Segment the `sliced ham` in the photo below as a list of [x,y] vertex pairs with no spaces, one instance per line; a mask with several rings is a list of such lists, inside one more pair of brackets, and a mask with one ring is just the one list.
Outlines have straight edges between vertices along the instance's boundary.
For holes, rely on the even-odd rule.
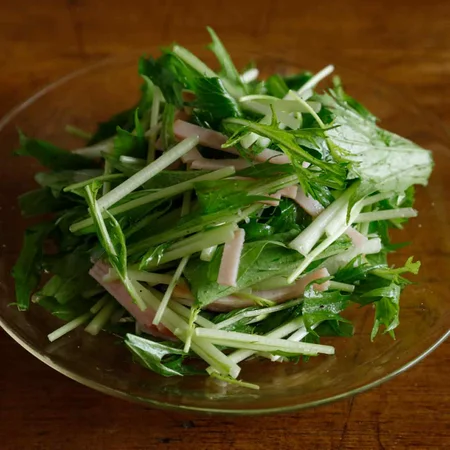
[[296,203],[300,205],[307,213],[313,217],[317,216],[325,209],[319,202],[308,195],[306,195],[302,188],[298,187],[297,195],[295,199]]
[[167,328],[162,325],[154,326],[152,323],[154,318],[155,312],[148,308],[143,311],[136,305],[120,280],[104,281],[105,276],[107,276],[111,267],[103,262],[98,260],[90,270],[89,273],[100,285],[106,289],[108,293],[116,299],[136,320],[143,331],[158,337],[173,338],[172,334]]
[[[280,303],[289,300],[303,296],[306,286],[315,280],[329,277],[330,275],[326,268],[320,268],[309,273],[300,278],[293,284],[286,287],[276,289],[261,291],[254,291],[253,294],[260,297]],[[318,284],[314,283],[313,286],[316,291],[324,291],[328,289],[329,285],[329,281],[325,281],[324,283]]]
[[290,160],[288,156],[281,152],[271,149],[266,148],[262,151],[256,155],[254,155],[254,159],[259,162],[264,162],[269,161],[270,163],[277,164],[290,164]]
[[207,159],[201,157],[191,161],[190,169],[211,170],[215,170],[220,169],[226,167],[234,167],[236,171],[244,169],[249,167],[252,164],[242,158],[232,159]]
[[362,248],[368,241],[368,238],[364,235],[362,234],[354,228],[353,227],[349,227],[346,231],[347,236],[351,239],[353,246],[358,249]]
[[279,191],[277,192],[268,196],[275,199],[273,200],[263,200],[259,202],[259,203],[274,207],[278,206],[279,202],[279,201],[281,198],[281,194]]
[[298,191],[298,185],[291,185],[293,186],[288,186],[278,191],[282,197],[290,198],[294,200],[296,199]]
[[245,231],[239,227],[235,232],[233,239],[225,244],[220,265],[217,281],[218,284],[229,286],[236,286],[236,283],[241,255],[245,239]]
[[221,150],[238,155],[238,151],[234,148],[222,148],[222,145],[227,141],[227,137],[221,133],[192,124],[182,120],[176,120],[174,123],[174,134],[178,139],[182,140],[193,135],[199,136],[199,142],[200,144],[214,149]]
[[[176,120],[174,123],[174,132],[176,137],[181,140],[194,135],[198,135],[200,144],[217,150],[221,150],[232,154],[239,155],[239,153],[236,148],[232,147],[228,148],[222,148],[222,145],[227,141],[227,137],[221,133],[192,124],[182,120]],[[253,156],[254,161],[260,162],[264,162],[268,161],[275,164],[289,164],[290,162],[288,156],[281,152],[270,149],[264,149],[263,151]]]
[[[320,268],[309,273],[300,278],[292,285],[285,287],[276,289],[260,291],[254,291],[253,295],[278,303],[282,303],[289,300],[301,297],[309,284],[315,280],[329,277],[330,275],[326,268]],[[205,307],[205,309],[216,312],[227,312],[237,309],[249,307],[255,305],[254,301],[250,299],[244,299],[234,295],[230,295],[216,300]],[[177,286],[174,290],[174,296],[182,300],[183,304],[189,303],[191,305],[194,301],[194,297],[187,286]],[[329,285],[329,280],[319,284],[313,284],[314,289],[320,291],[324,291],[328,289]]]
[[181,161],[186,164],[192,163],[193,161],[202,159],[202,156],[196,147],[193,148],[193,149],[181,156]]
[[280,198],[283,197],[290,198],[294,200],[296,199],[296,198],[298,186],[297,185],[293,185],[284,188],[268,196],[273,198],[276,199],[272,201],[270,200],[264,200],[260,202],[260,203],[275,207],[278,206]]

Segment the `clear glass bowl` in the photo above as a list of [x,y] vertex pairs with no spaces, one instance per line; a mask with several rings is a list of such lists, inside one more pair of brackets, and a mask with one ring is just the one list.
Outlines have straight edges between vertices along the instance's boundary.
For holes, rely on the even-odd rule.
[[[402,296],[401,323],[396,333],[396,341],[383,334],[371,343],[370,332],[373,321],[373,308],[354,309],[348,313],[353,319],[357,333],[352,339],[337,338],[332,340],[337,356],[312,358],[308,363],[292,364],[279,364],[256,360],[244,363],[241,377],[262,387],[259,391],[219,385],[206,377],[165,378],[142,368],[132,362],[130,354],[113,336],[104,333],[95,338],[79,330],[51,344],[46,337],[49,332],[61,325],[60,321],[35,305],[25,314],[8,305],[14,301],[14,289],[10,272],[21,245],[23,231],[26,225],[16,206],[16,196],[34,187],[33,175],[39,167],[32,160],[14,157],[11,153],[17,145],[17,126],[32,136],[48,140],[71,149],[81,143],[64,132],[65,124],[72,124],[91,131],[97,122],[106,119],[110,114],[130,106],[137,100],[140,78],[136,75],[138,53],[104,62],[72,74],[49,86],[15,109],[0,122],[0,140],[2,144],[0,234],[1,245],[0,272],[0,319],[2,327],[20,344],[43,362],[78,382],[111,395],[159,407],[220,413],[245,414],[280,412],[315,406],[356,394],[387,380],[412,366],[440,344],[449,334],[450,322],[449,293],[450,245],[449,222],[450,202],[446,194],[449,187],[450,162],[447,136],[434,117],[415,107],[395,90],[382,84],[373,78],[337,65],[337,69],[350,93],[359,99],[381,119],[384,127],[403,135],[434,151],[436,165],[429,186],[417,189],[417,207],[420,213],[395,239],[413,243],[391,257],[391,262],[401,264],[410,254],[423,261],[417,284],[409,286]],[[273,56],[261,56],[241,52],[234,58],[240,68],[252,58],[264,75],[275,72],[287,73],[296,71],[296,64]],[[308,69],[317,70],[327,64],[315,55],[305,55],[303,59]],[[211,64],[211,56],[201,47],[194,51]]]

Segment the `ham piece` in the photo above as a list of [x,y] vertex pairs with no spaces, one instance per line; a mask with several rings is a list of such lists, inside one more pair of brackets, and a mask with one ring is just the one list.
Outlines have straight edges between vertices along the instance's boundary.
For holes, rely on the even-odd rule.
[[239,227],[235,232],[233,239],[225,244],[218,275],[217,282],[219,284],[227,286],[236,286],[236,282],[239,268],[240,259],[245,239],[245,231]]
[[[262,291],[254,291],[253,295],[273,301],[277,303],[282,303],[289,300],[301,297],[307,285],[316,280],[329,277],[330,274],[326,268],[321,268],[308,273],[300,278],[293,284],[286,287]],[[204,308],[215,312],[228,312],[237,309],[245,308],[256,304],[250,299],[245,299],[232,295],[215,300]],[[175,298],[183,299],[183,304],[193,304],[194,298],[192,294],[187,286],[177,286],[174,290],[173,294]],[[313,284],[314,289],[321,291],[327,290],[329,286],[329,281],[319,284]]]
[[143,311],[136,305],[120,280],[117,280],[105,282],[104,277],[108,274],[111,267],[103,262],[98,260],[90,270],[89,273],[100,285],[106,289],[108,293],[112,296],[135,318],[142,330],[157,337],[173,339],[172,333],[165,327],[161,324],[156,326],[152,324],[155,313],[156,312],[149,308]]
[[[226,148],[222,148],[222,145],[227,141],[227,137],[221,133],[216,131],[200,127],[200,126],[186,122],[182,120],[176,120],[174,123],[174,133],[177,138],[181,140],[194,135],[199,136],[199,141],[200,145],[234,154],[239,156],[239,152],[234,147]],[[253,155],[254,161],[261,162],[269,161],[275,164],[287,164],[291,162],[285,153],[270,149],[264,149],[263,151],[257,154]]]

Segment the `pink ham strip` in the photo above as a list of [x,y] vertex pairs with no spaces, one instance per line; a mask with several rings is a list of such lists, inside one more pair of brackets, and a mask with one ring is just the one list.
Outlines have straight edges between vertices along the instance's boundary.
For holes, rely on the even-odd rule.
[[290,198],[294,200],[296,199],[298,191],[298,185],[291,185],[293,186],[288,186],[278,191],[282,197]]
[[254,156],[255,160],[259,162],[264,162],[269,161],[270,163],[277,164],[290,164],[290,160],[288,156],[281,152],[271,149],[265,149],[258,154]]
[[241,158],[235,159],[222,159],[218,160],[212,159],[208,159],[200,157],[200,158],[193,160],[190,167],[192,169],[211,170],[215,170],[220,169],[226,167],[234,167],[236,171],[244,169],[252,165],[247,161]]
[[[326,268],[320,268],[309,273],[297,280],[295,284],[282,288],[263,291],[254,291],[253,294],[262,298],[274,301],[278,304],[293,299],[298,298],[302,296],[307,285],[316,280],[331,276]],[[207,305],[205,309],[216,312],[228,312],[237,309],[245,308],[256,304],[250,299],[243,299],[233,295],[230,296],[222,297]],[[193,296],[189,289],[185,286],[177,286],[174,291],[174,296],[183,299],[183,302],[194,302]],[[324,291],[328,289],[329,285],[329,280],[321,284],[313,284],[314,289],[320,291]]]
[[354,247],[358,249],[362,248],[368,241],[368,238],[355,229],[351,227],[349,227],[346,231],[346,233],[351,240]]
[[268,200],[261,201],[260,203],[265,204],[271,206],[278,206],[281,197],[285,197],[290,198],[294,200],[296,199],[298,187],[297,185],[293,185],[284,188],[270,195],[269,196],[275,199],[277,199],[272,201]]
[[[302,296],[308,284],[315,280],[331,276],[326,268],[322,268],[313,271],[298,279],[293,285],[277,289],[262,291],[254,291],[253,294],[260,297],[280,303],[292,299],[297,298]],[[324,291],[328,289],[329,285],[329,280],[321,284],[313,284],[314,289],[318,291]]]
[[173,338],[172,333],[167,328],[162,325],[155,326],[152,324],[155,313],[154,311],[148,308],[143,311],[136,305],[120,280],[116,280],[109,282],[104,282],[104,278],[109,272],[110,266],[99,260],[94,265],[90,270],[89,273],[100,285],[106,289],[108,293],[116,299],[136,320],[144,331],[158,337]]
[[280,198],[281,200],[281,195],[279,191],[272,194],[268,196],[271,197],[275,199],[276,200],[263,200],[259,202],[259,203],[274,207],[278,206],[279,202]]
[[234,148],[229,148],[223,149],[222,146],[227,140],[226,136],[216,131],[203,128],[194,124],[189,123],[182,120],[176,120],[174,123],[174,133],[177,138],[181,140],[194,135],[199,136],[199,142],[200,144],[214,149],[221,150],[238,155],[238,151]]
[[187,153],[182,156],[181,157],[181,161],[186,164],[192,163],[193,161],[197,160],[202,159],[202,157],[200,153],[196,147],[195,147]]
[[[222,148],[222,145],[227,141],[227,137],[221,133],[213,130],[203,128],[193,124],[180,120],[176,120],[174,124],[174,132],[176,137],[181,140],[194,135],[198,135],[200,144],[217,150],[221,150],[232,154],[239,155],[239,152],[234,147],[226,148]],[[253,156],[255,161],[262,162],[268,161],[275,164],[287,164],[291,162],[285,153],[270,149],[265,149],[258,154]]]
[[228,286],[236,286],[236,283],[241,255],[245,239],[245,231],[239,228],[235,231],[233,239],[225,244],[223,252],[220,266],[217,281],[218,284]]
[[305,211],[313,217],[318,216],[325,208],[316,200],[306,195],[301,187],[299,187],[295,200]]

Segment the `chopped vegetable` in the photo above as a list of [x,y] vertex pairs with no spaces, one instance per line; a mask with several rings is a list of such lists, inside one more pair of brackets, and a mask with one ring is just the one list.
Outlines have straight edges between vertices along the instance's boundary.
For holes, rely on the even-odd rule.
[[[263,80],[255,66],[239,72],[217,34],[208,27],[212,42],[208,47],[217,58],[221,71],[215,71],[179,44],[166,49],[158,59],[141,57],[138,69],[143,81],[139,103],[111,117],[90,135],[67,124],[67,131],[89,140],[85,147],[69,151],[19,133],[20,147],[16,154],[34,158],[51,171],[35,174],[39,188],[24,194],[18,199],[24,216],[46,215],[46,221],[27,229],[22,250],[13,271],[18,309],[41,306],[66,323],[47,336],[51,342],[82,326],[94,337],[104,330],[118,335],[137,363],[163,376],[184,376],[201,373],[242,388],[259,389],[256,385],[238,379],[242,362],[255,356],[292,364],[319,354],[334,355],[335,347],[320,344],[321,336],[352,337],[353,325],[344,317],[351,304],[374,307],[373,340],[381,330],[393,336],[399,322],[401,291],[410,283],[404,275],[417,273],[421,264],[410,257],[402,268],[388,265],[387,254],[399,246],[389,242],[389,227],[401,228],[419,213],[413,208],[415,184],[426,185],[433,166],[431,153],[406,139],[380,128],[375,116],[346,92],[337,76],[326,91],[318,87],[335,70],[331,64],[315,74],[303,72],[286,77],[276,73]],[[205,361],[207,368],[190,364],[194,358]],[[52,276],[39,286],[46,273]]]

